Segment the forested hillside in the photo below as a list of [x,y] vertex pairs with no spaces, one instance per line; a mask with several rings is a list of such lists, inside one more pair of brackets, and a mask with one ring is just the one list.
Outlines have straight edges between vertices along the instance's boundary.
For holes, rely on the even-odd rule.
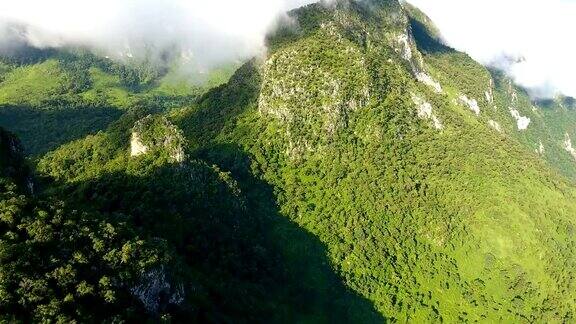
[[[3,172],[0,211],[1,218],[0,263],[0,319],[7,321],[115,321],[119,320],[140,321],[146,318],[180,322],[258,321],[265,317],[274,321],[313,321],[332,322],[337,320],[375,322],[380,318],[368,302],[348,290],[329,269],[321,243],[280,216],[267,186],[245,174],[251,186],[245,191],[230,174],[199,160],[171,160],[172,151],[163,147],[152,149],[144,155],[129,157],[129,142],[111,132],[106,137],[107,145],[91,145],[99,142],[94,136],[72,144],[45,158],[39,166],[39,173],[55,175],[51,178],[37,178],[39,190],[34,194],[25,187],[17,185],[16,170],[21,170],[21,158],[2,159]],[[154,135],[177,136],[167,128],[157,128],[144,128],[143,137]],[[18,140],[2,132],[2,145]],[[73,153],[86,153],[88,148],[97,160]],[[108,162],[105,167],[97,168],[100,162]]]
[[47,49],[39,50],[23,45],[9,56],[0,57],[0,126],[7,127],[19,135],[25,146],[26,152],[34,156],[42,155],[66,143],[106,129],[112,123],[129,110],[148,109],[157,113],[191,103],[208,89],[226,82],[235,69],[237,64],[233,63],[214,70],[202,78],[201,82],[187,82],[188,75],[178,72],[179,66],[177,61],[168,66],[159,66],[146,61],[136,61],[116,62],[106,57],[101,57],[84,48]]
[[419,9],[395,0],[341,0],[328,4],[313,4],[293,11],[267,38],[269,52],[238,67],[223,67],[200,86],[177,78],[172,66],[154,69],[136,62],[116,62],[81,49],[30,50],[2,59],[0,66],[0,125],[19,136],[0,130],[0,321],[141,321],[145,319],[179,322],[537,322],[572,323],[576,318],[576,152],[571,143],[576,127],[576,108],[571,97],[536,102],[502,72],[484,67],[444,44],[440,32]]

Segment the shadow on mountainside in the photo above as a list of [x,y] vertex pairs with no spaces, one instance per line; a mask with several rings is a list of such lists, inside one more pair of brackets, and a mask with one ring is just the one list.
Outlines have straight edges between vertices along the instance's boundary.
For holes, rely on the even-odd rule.
[[228,123],[232,121],[257,102],[260,90],[261,82],[261,77],[257,69],[255,59],[248,62],[238,69],[227,84],[218,87],[211,90],[200,99],[198,103],[198,109],[189,111],[176,122],[179,127],[183,130],[187,139],[192,142],[193,150],[203,145],[212,141],[222,130]]
[[[375,323],[387,322],[385,318],[376,311],[372,302],[350,290],[330,266],[325,245],[316,237],[281,214],[273,187],[256,176],[252,171],[250,154],[237,144],[219,144],[213,142],[241,115],[249,109],[255,109],[260,92],[261,78],[257,67],[258,63],[253,60],[241,67],[226,85],[213,89],[198,102],[198,109],[188,111],[175,122],[183,131],[191,146],[194,157],[226,171],[236,181],[245,200],[246,215],[242,219],[250,219],[241,227],[243,236],[248,238],[247,245],[260,247],[255,250],[265,251],[266,266],[257,266],[256,269],[270,269],[257,275],[259,279],[252,287],[256,287],[249,296],[234,288],[221,298],[254,302],[249,305],[241,304],[243,309],[256,315],[248,317],[258,322],[302,322]],[[225,282],[235,282],[237,278],[233,276]],[[255,256],[251,249],[244,249],[251,256]],[[225,302],[224,305],[233,305],[235,302]],[[238,244],[232,239],[231,245]]]
[[280,213],[273,189],[268,183],[255,177],[251,170],[251,158],[236,144],[221,144],[197,152],[197,156],[210,164],[214,164],[231,173],[246,197],[246,206],[248,211],[257,218],[263,229],[261,234],[266,246],[280,256],[278,265],[283,271],[283,285],[288,288],[288,299],[291,311],[298,315],[288,315],[285,319],[291,322],[306,320],[325,322],[377,323],[387,321],[376,312],[372,303],[345,286],[337,274],[335,274],[326,255],[326,247],[315,236],[291,221]]
[[426,54],[438,54],[451,53],[456,51],[454,49],[442,43],[442,41],[431,35],[428,30],[426,26],[414,18],[410,18],[410,23],[415,40],[417,44],[419,50]]
[[249,157],[235,145],[213,147],[200,153],[210,163],[221,165],[214,168],[203,162],[193,160],[182,165],[170,165],[154,168],[145,156],[127,169],[145,170],[142,176],[129,175],[123,172],[112,173],[91,181],[73,185],[63,185],[63,193],[73,203],[81,202],[85,208],[95,209],[103,213],[128,215],[128,219],[145,237],[166,239],[183,261],[177,270],[185,283],[186,303],[173,312],[175,322],[262,322],[283,323],[304,322],[335,323],[381,323],[387,321],[375,311],[372,303],[349,290],[331,268],[324,245],[315,237],[281,215],[271,187],[251,174]]
[[110,124],[119,119],[123,112],[117,109],[111,108],[80,108],[58,109],[49,110],[47,109],[35,109],[30,107],[0,106],[0,126],[16,134],[22,142],[28,155],[36,156],[44,154],[66,143],[79,139],[106,129]]

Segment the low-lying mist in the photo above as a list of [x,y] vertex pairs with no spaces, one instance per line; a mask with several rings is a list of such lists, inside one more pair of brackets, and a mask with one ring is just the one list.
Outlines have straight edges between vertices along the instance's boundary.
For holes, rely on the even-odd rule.
[[152,61],[160,61],[175,58],[188,65],[188,69],[205,70],[223,63],[245,59],[265,51],[264,40],[267,32],[278,18],[288,10],[315,1],[311,0],[252,0],[248,1],[228,0],[93,0],[20,0],[20,1],[0,1],[0,51],[8,53],[23,44],[40,48],[70,46],[88,46],[115,59],[137,59],[145,56]]

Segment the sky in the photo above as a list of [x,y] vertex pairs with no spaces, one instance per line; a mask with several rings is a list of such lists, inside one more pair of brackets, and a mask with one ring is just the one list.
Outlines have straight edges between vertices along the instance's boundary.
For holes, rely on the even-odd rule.
[[[14,42],[8,29],[8,22],[30,26],[21,35],[34,45],[39,47],[82,44],[96,47],[116,57],[138,55],[144,49],[170,48],[176,46],[185,58],[202,68],[209,68],[227,61],[246,58],[265,51],[264,38],[267,31],[284,11],[315,1],[308,0],[0,0],[0,50],[10,47]],[[500,63],[521,85],[538,90],[533,93],[542,96],[552,96],[559,92],[576,97],[576,63],[575,57],[576,43],[571,36],[576,29],[576,0],[408,0],[429,15],[439,27],[447,43],[485,64]],[[504,57],[523,57],[522,62],[514,65],[502,65]]]
[[[466,52],[483,64],[496,64],[507,69],[509,74],[515,78],[517,82],[528,88],[533,88],[533,95],[549,97],[561,93],[576,97],[576,41],[573,35],[576,31],[576,0],[408,0],[413,4],[420,8],[434,21],[441,31],[446,42],[455,48]],[[502,64],[506,57],[522,58],[522,62],[508,66]]]

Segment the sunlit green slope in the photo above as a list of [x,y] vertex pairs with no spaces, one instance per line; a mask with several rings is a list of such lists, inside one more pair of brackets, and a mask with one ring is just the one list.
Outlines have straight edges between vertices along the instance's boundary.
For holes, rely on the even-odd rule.
[[489,70],[471,59],[468,55],[458,52],[443,44],[440,34],[429,18],[412,6],[405,4],[410,16],[410,22],[418,48],[424,53],[424,60],[428,67],[443,85],[456,96],[465,95],[471,100],[476,100],[482,112],[480,119],[502,134],[502,136],[514,138],[527,148],[543,158],[554,168],[572,180],[576,180],[576,156],[571,145],[572,140],[576,135],[576,107],[574,98],[560,96],[554,99],[532,100],[526,90],[514,84],[513,80],[496,70]]

